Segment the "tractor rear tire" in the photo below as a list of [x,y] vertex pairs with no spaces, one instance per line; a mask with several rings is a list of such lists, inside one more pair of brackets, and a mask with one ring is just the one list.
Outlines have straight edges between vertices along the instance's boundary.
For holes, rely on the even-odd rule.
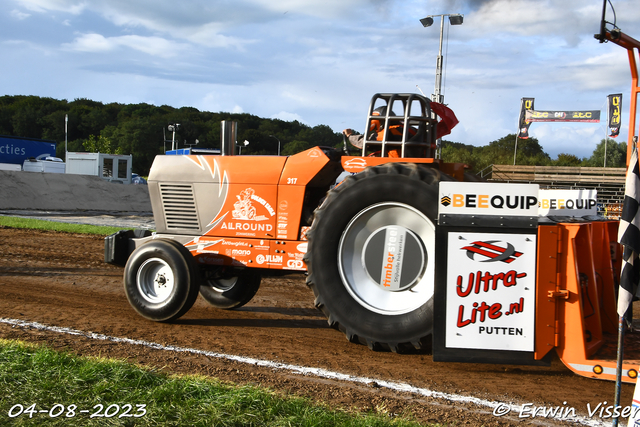
[[246,304],[254,297],[258,290],[261,282],[261,277],[259,273],[253,269],[246,269],[242,271],[235,271],[221,274],[224,267],[203,271],[203,278],[201,282],[199,290],[200,294],[208,303],[214,307],[222,309],[232,309],[240,307]]
[[199,285],[198,280],[198,274],[193,257],[189,251],[180,243],[167,239],[157,239],[136,248],[127,261],[124,272],[124,285],[127,298],[132,307],[142,316],[150,320],[166,322],[174,320],[185,314],[193,305],[197,298]]
[[307,284],[314,290],[315,304],[327,316],[329,325],[343,332],[349,341],[363,344],[374,350],[390,350],[396,352],[417,351],[429,346],[433,325],[433,300],[435,269],[435,226],[438,209],[438,181],[453,179],[435,169],[411,164],[390,163],[365,169],[362,173],[347,177],[341,184],[330,191],[323,203],[316,211],[312,227],[307,234],[309,242],[305,260],[308,270]]

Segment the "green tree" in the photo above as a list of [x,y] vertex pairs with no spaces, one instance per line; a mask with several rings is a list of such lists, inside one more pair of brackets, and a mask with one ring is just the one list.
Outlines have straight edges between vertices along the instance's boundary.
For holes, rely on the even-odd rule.
[[602,139],[600,143],[595,148],[590,158],[584,162],[585,166],[594,167],[605,167],[605,149],[606,151],[606,167],[626,167],[626,158],[627,146],[625,142],[621,142],[619,143],[612,139],[608,138],[606,139]]
[[122,154],[122,149],[119,147],[113,147],[110,139],[105,137],[101,135],[97,137],[94,135],[90,135],[88,139],[83,143],[83,147],[89,152],[97,153],[112,154]]
[[[474,156],[476,160],[474,166],[474,171],[477,172],[493,164],[504,164],[508,165],[513,164],[516,138],[516,134],[511,134],[491,142],[486,146],[477,148],[474,152]],[[545,153],[536,138],[522,139],[518,138],[518,143],[516,153],[516,165],[549,165],[551,162],[549,155]]]
[[311,148],[310,144],[305,141],[294,140],[286,144],[282,150],[281,154],[286,156],[296,154]]
[[556,159],[552,161],[552,166],[567,167],[578,167],[582,165],[583,160],[572,154],[560,153]]
[[477,147],[461,143],[442,140],[442,158],[445,162],[452,163],[463,163],[469,166],[471,170],[475,170],[477,159],[476,155],[474,155],[474,151],[476,151]]

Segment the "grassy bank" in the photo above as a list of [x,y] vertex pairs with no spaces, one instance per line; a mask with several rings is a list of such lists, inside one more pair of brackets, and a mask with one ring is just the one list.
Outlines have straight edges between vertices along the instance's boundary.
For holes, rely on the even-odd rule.
[[417,426],[418,424],[402,419],[373,414],[355,414],[328,408],[301,398],[284,397],[271,391],[252,386],[237,386],[198,376],[177,376],[138,367],[123,361],[81,357],[19,342],[0,339],[0,425],[29,426],[43,425],[56,426],[305,426]]
[[77,224],[57,222],[30,218],[5,216],[0,216],[0,226],[31,229],[57,231],[62,232],[88,234],[104,235],[104,237],[124,228],[121,227],[112,227]]

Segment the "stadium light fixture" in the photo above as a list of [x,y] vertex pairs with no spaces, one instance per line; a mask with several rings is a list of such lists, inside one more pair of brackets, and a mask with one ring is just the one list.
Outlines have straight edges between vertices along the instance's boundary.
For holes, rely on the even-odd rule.
[[[440,15],[430,15],[420,20],[420,21],[424,27],[430,27],[434,22],[434,17],[440,17],[441,21],[440,29],[439,50],[437,61],[434,93],[433,93],[430,100],[440,103],[444,103],[444,95],[441,94],[442,90],[443,58],[442,52],[443,44],[444,22],[444,17],[447,16],[451,25],[461,25],[463,22],[463,14],[442,14]],[[436,158],[440,158],[440,149],[441,141],[437,140]]]

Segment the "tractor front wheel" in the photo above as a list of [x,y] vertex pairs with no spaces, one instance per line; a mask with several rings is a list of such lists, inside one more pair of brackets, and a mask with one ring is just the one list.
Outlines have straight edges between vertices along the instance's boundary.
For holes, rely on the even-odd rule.
[[158,239],[149,242],[137,248],[131,255],[126,264],[124,272],[124,284],[126,295],[131,305],[141,316],[154,321],[169,321],[177,319],[183,315],[193,306],[198,294],[198,274],[192,254],[182,245],[172,240]]

